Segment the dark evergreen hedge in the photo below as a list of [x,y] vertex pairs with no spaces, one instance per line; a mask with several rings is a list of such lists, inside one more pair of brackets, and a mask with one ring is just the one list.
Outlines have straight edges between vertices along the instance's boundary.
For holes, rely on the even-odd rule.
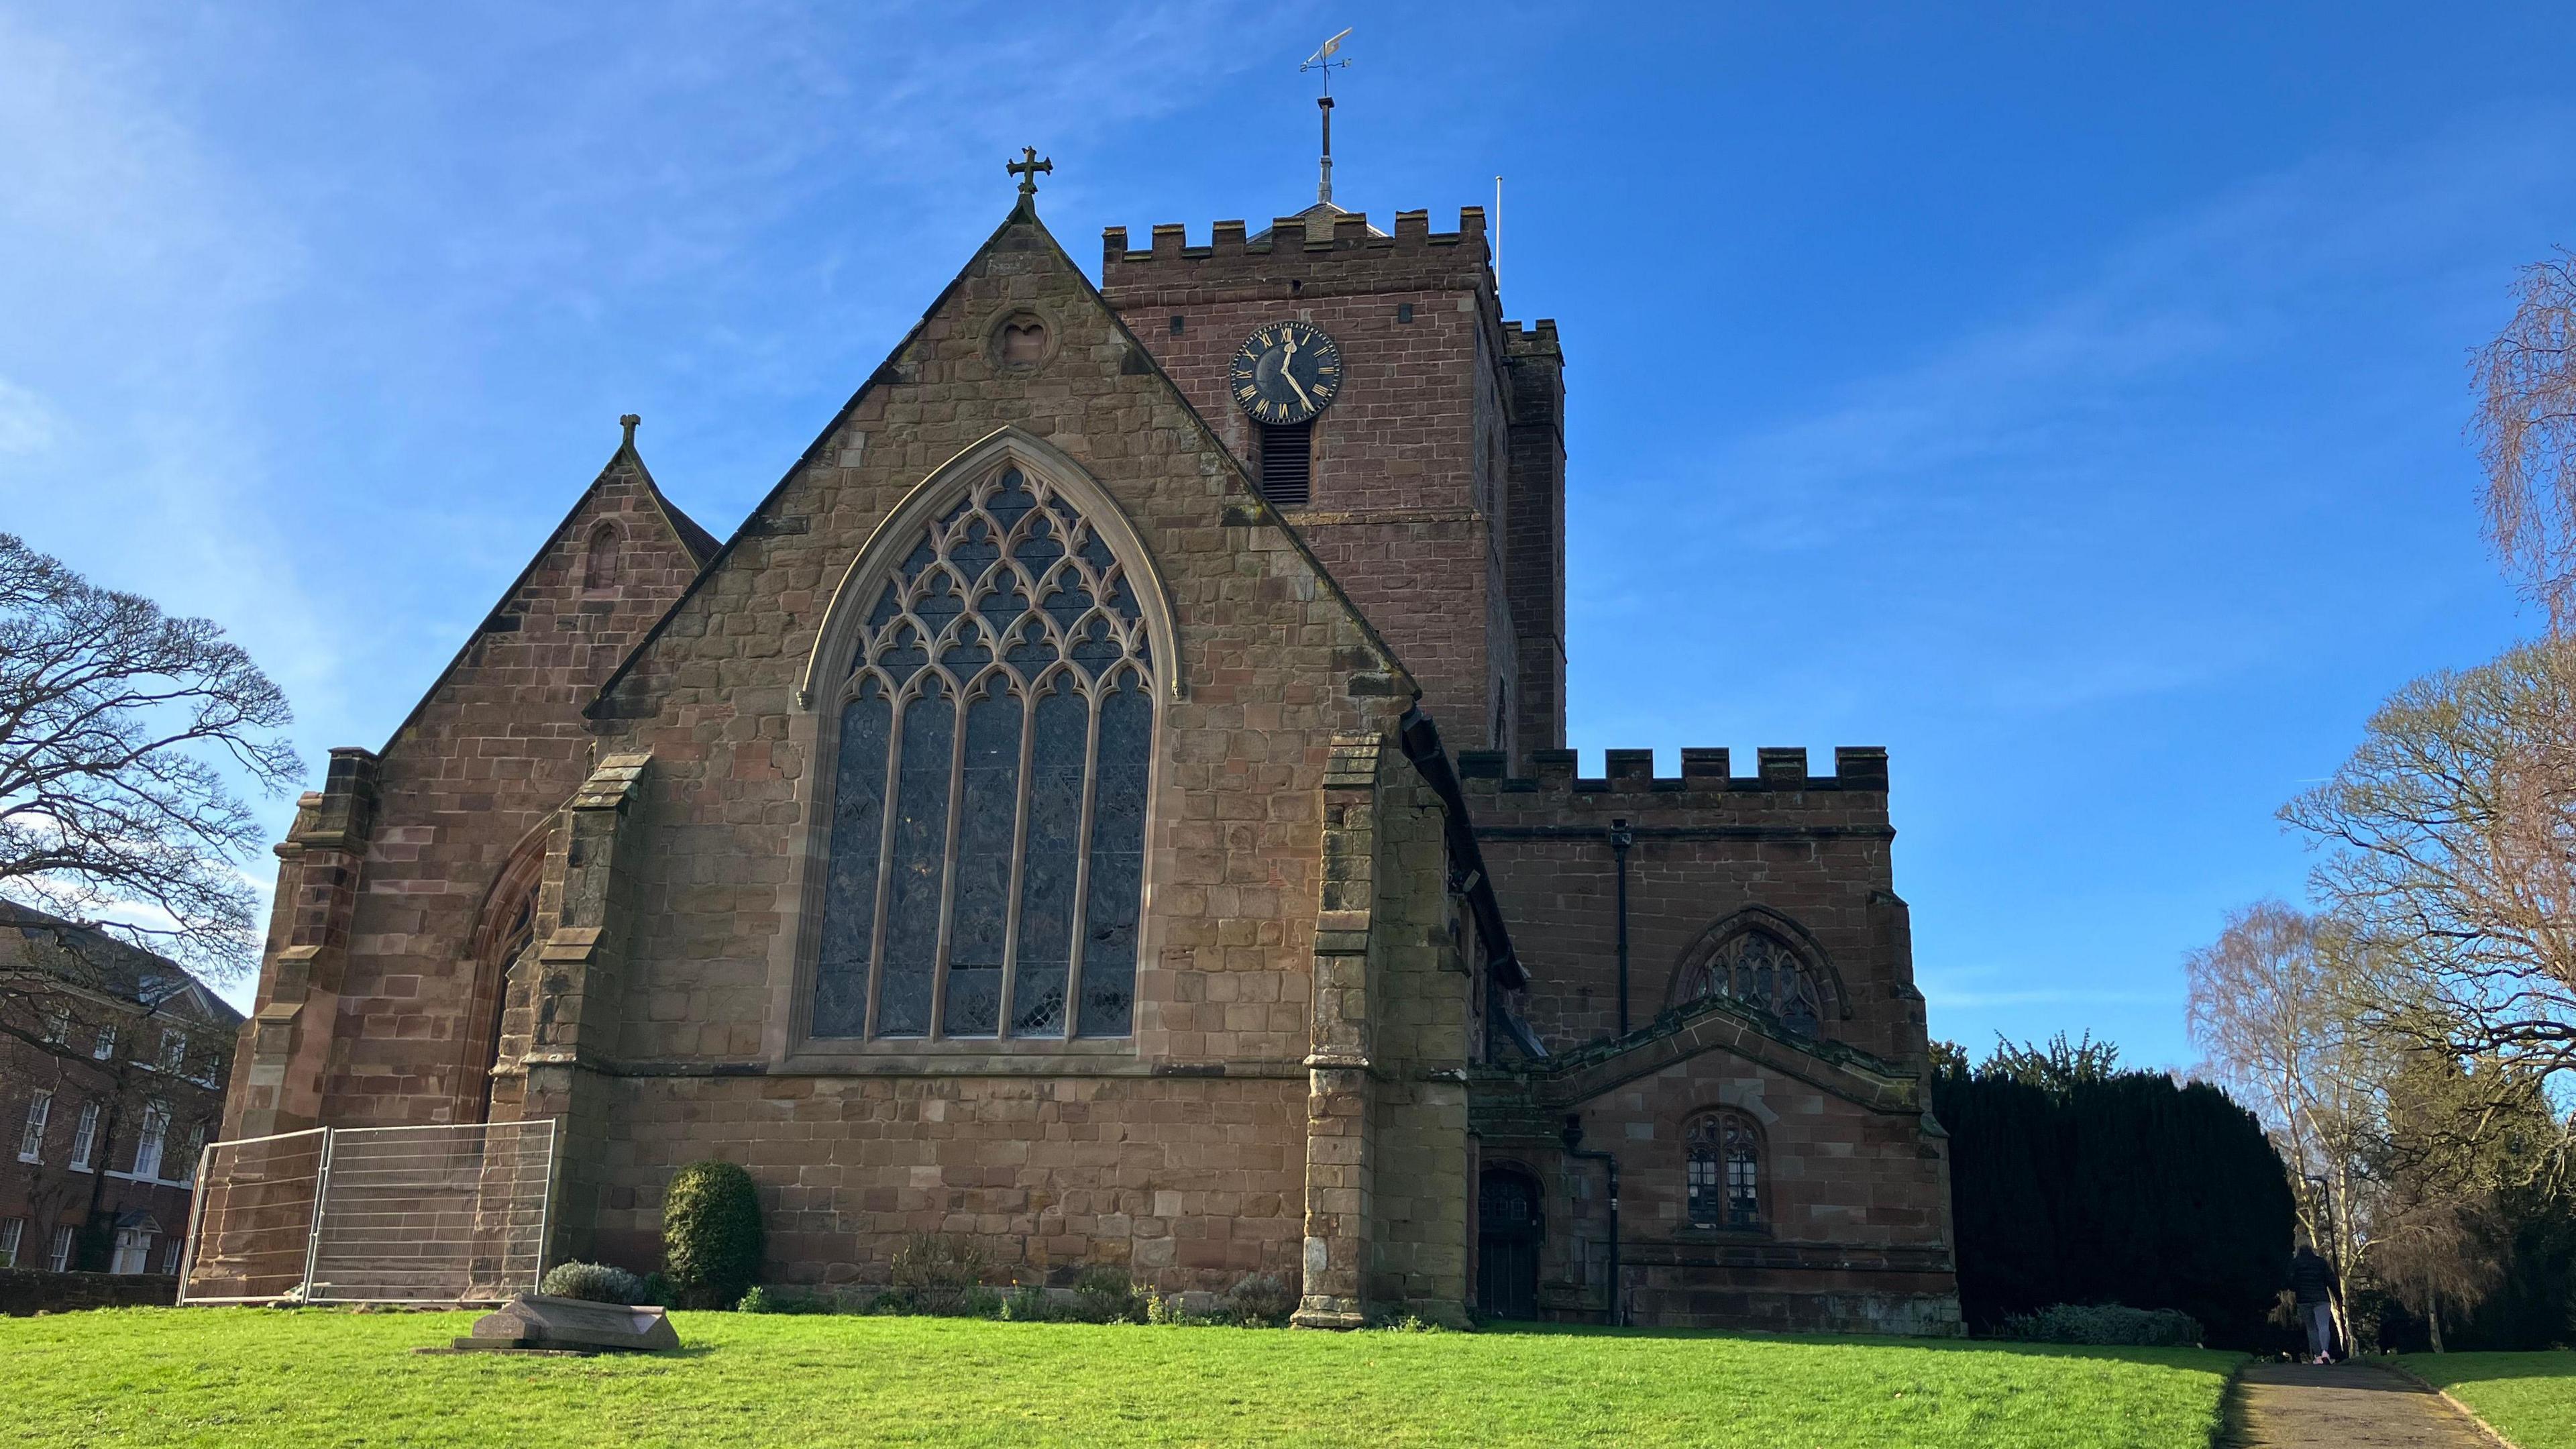
[[676,1171],[665,1194],[663,1215],[664,1273],[677,1307],[731,1309],[757,1281],[766,1249],[756,1187],[740,1165],[712,1160],[689,1164]]
[[2285,1279],[2295,1220],[2284,1168],[2253,1116],[2207,1083],[2179,1086],[2160,1074],[2120,1073],[2045,1089],[1995,1073],[1940,1072],[1934,1077],[1934,1114],[1951,1135],[1951,1173],[1961,1297],[1971,1327],[1992,1332],[2004,1317],[2064,1302],[2186,1311],[2203,1326],[2210,1346],[2260,1350],[2277,1347],[2286,1334],[2268,1319]]

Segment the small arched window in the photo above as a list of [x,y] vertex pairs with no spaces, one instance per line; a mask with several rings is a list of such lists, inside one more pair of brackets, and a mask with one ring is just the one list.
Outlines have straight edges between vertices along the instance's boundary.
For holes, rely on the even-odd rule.
[[1721,941],[1683,982],[1682,1001],[1694,1001],[1714,996],[1731,998],[1770,1013],[1793,1034],[1809,1037],[1818,1035],[1824,1015],[1824,996],[1816,977],[1796,951],[1776,934],[1750,927]]
[[812,1035],[833,1038],[1117,1037],[1131,1034],[1143,881],[1144,825],[1155,708],[1148,635],[1128,570],[1067,496],[1012,466],[986,479],[916,536],[876,590],[838,697],[834,784]]
[[1758,1134],[1751,1120],[1736,1112],[1710,1112],[1695,1118],[1688,1129],[1687,1212],[1692,1226],[1719,1228],[1749,1228],[1761,1225],[1761,1154]]
[[620,541],[614,524],[603,521],[593,528],[588,537],[583,563],[582,586],[585,591],[597,591],[614,587],[618,581]]

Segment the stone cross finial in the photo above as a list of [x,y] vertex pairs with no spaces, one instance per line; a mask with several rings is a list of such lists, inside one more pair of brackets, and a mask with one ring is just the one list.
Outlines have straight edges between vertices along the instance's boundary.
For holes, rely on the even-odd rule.
[[1041,173],[1052,173],[1052,158],[1040,159],[1033,147],[1023,147],[1023,160],[1006,163],[1006,172],[1019,177],[1018,193],[1021,198],[1033,198],[1037,189],[1034,176]]
[[630,447],[634,444],[636,428],[640,423],[640,415],[629,413],[621,415],[620,421],[623,431],[623,441],[625,446]]

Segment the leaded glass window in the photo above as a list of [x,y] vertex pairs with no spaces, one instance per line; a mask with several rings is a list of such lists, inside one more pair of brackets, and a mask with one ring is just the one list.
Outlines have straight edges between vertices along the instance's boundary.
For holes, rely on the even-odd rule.
[[1746,930],[1723,941],[1685,982],[1684,1001],[1723,995],[1771,1013],[1794,1035],[1817,1036],[1824,1016],[1823,996],[1814,974],[1783,940],[1762,930]]
[[1690,1223],[1703,1227],[1744,1228],[1759,1226],[1761,1218],[1759,1194],[1760,1155],[1758,1137],[1750,1121],[1733,1112],[1714,1112],[1695,1119],[1688,1130],[1687,1204]]
[[1128,570],[1069,498],[1013,466],[984,481],[919,535],[877,590],[835,705],[838,730],[813,1035],[837,1039],[1120,1037],[1132,1031],[1156,665]]

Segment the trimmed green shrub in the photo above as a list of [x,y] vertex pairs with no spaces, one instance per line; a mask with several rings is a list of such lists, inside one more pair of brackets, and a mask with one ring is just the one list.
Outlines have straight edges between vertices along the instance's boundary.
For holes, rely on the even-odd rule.
[[1253,1274],[1237,1282],[1226,1294],[1227,1307],[1233,1322],[1241,1326],[1265,1328],[1286,1326],[1299,1301],[1298,1296],[1278,1279],[1267,1274]]
[[2201,1326],[2188,1314],[2170,1309],[2135,1309],[2116,1304],[2094,1305],[2055,1304],[2032,1313],[2008,1316],[2000,1325],[1999,1337],[2026,1341],[2095,1346],[2200,1347],[2202,1340]]
[[631,1272],[611,1265],[567,1261],[558,1265],[545,1274],[539,1285],[540,1294],[628,1306],[644,1302],[645,1283]]
[[739,1302],[757,1280],[766,1250],[757,1191],[749,1174],[740,1165],[719,1161],[703,1161],[686,1165],[675,1173],[665,1193],[663,1218],[664,1270],[677,1306],[692,1308],[730,1308]]

